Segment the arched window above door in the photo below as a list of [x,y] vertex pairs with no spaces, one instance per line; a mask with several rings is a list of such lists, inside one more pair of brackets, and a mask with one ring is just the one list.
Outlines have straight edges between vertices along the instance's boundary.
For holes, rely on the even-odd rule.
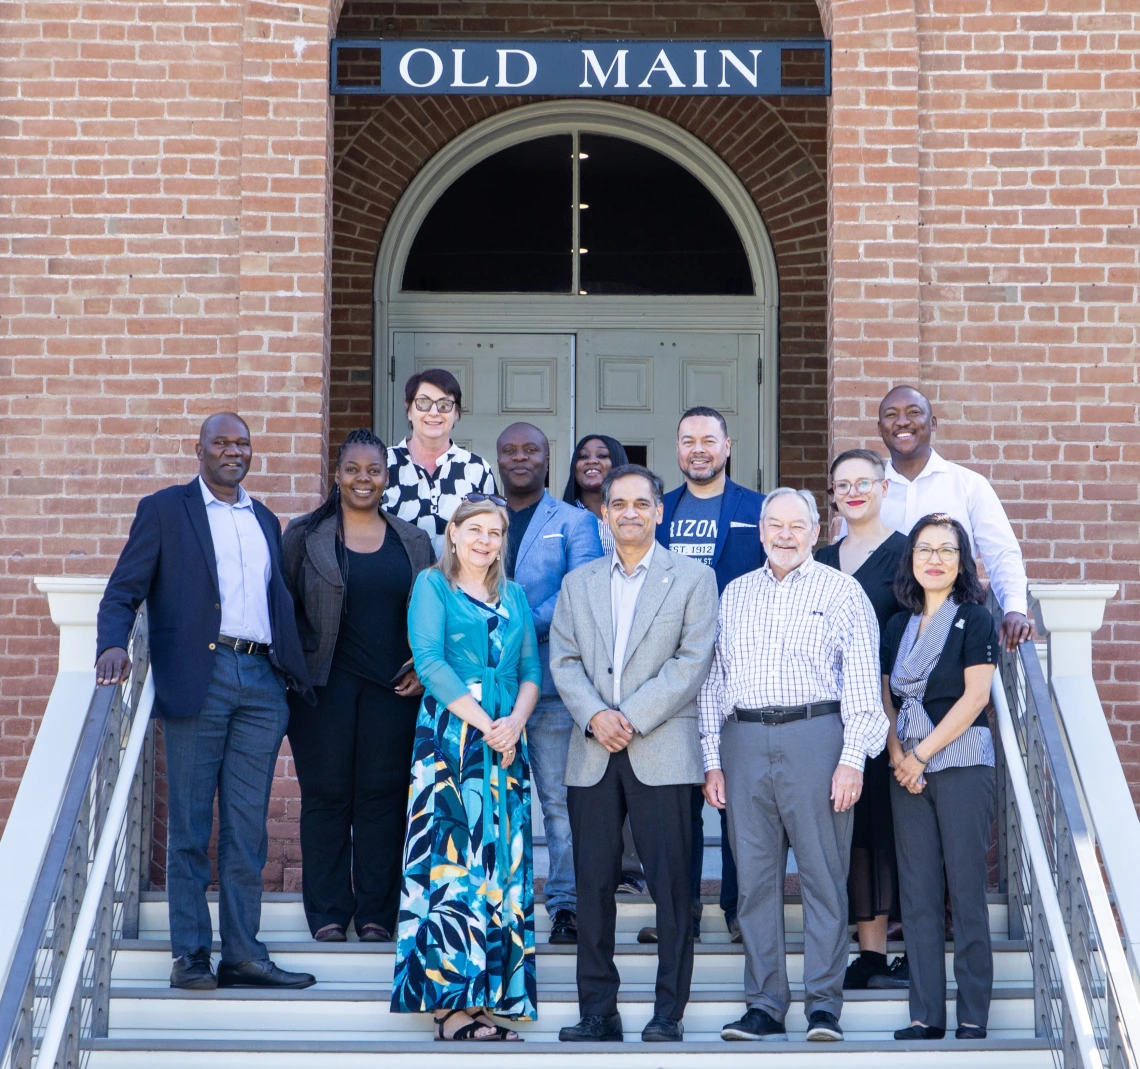
[[700,180],[675,161],[649,147],[624,138],[597,133],[575,132],[536,138],[509,146],[469,167],[436,199],[417,231],[405,263],[401,289],[406,292],[579,294],[583,295],[755,295],[756,289],[744,244],[726,210]]

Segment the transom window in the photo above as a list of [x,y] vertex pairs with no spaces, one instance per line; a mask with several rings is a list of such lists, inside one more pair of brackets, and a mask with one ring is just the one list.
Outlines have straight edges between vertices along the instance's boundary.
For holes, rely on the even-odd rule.
[[736,228],[720,203],[696,177],[669,157],[628,139],[593,133],[567,133],[541,137],[506,148],[469,168],[436,200],[416,234],[406,262],[401,287],[404,292],[529,293],[595,295],[751,295],[756,293],[748,258]]

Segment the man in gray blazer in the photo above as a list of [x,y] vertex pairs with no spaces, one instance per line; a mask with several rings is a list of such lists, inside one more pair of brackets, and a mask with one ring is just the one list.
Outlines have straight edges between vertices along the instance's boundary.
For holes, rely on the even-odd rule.
[[602,485],[603,516],[614,535],[616,551],[566,575],[550,630],[550,668],[556,686],[578,729],[571,734],[566,773],[578,892],[577,980],[581,1021],[560,1031],[561,1041],[621,1040],[623,1036],[617,1001],[620,979],[614,963],[616,908],[614,896],[621,875],[622,829],[627,814],[657,912],[658,966],[654,1014],[642,1033],[642,1041],[680,1041],[691,982],[693,951],[689,881],[691,785],[704,781],[695,700],[710,667],[718,607],[717,584],[711,568],[656,547],[655,532],[662,515],[663,484],[655,474],[635,464],[612,469]]

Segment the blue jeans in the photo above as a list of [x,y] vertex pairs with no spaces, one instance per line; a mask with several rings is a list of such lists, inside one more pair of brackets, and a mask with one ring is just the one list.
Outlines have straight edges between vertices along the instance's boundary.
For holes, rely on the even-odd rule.
[[221,957],[228,964],[268,959],[268,950],[258,939],[261,912],[262,874],[268,847],[266,820],[276,760],[289,717],[284,680],[264,656],[239,653],[220,645],[216,651],[213,674],[202,709],[193,717],[166,718],[163,723],[167,768],[169,816],[167,882],[173,957],[179,957],[212,945],[213,931],[205,894],[210,878],[209,849],[215,794],[218,800],[219,822],[218,862]]
[[539,701],[526,727],[532,778],[541,803],[549,861],[549,870],[545,885],[546,907],[551,917],[560,908],[576,912],[577,906],[571,832],[567,806],[567,789],[563,784],[570,736],[574,726],[572,718],[560,699],[555,696],[542,696]]

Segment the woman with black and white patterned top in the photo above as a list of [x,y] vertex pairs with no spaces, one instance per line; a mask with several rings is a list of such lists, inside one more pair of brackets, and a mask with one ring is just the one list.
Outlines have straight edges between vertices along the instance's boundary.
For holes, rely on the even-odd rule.
[[891,724],[887,745],[894,776],[891,786],[902,917],[910,970],[910,1026],[894,1032],[898,1040],[932,1040],[944,1037],[946,1024],[944,897],[948,886],[954,925],[954,973],[957,986],[957,1039],[985,1039],[992,990],[993,966],[987,903],[988,855],[995,800],[994,746],[986,714],[999,646],[993,619],[982,603],[986,594],[978,578],[970,540],[962,524],[943,513],[923,516],[911,531],[899,568],[895,594],[903,610],[889,621],[881,643],[883,699]]
[[405,386],[405,405],[412,432],[397,445],[388,448],[388,485],[383,501],[384,510],[421,528],[430,536],[437,557],[441,553],[446,525],[463,499],[470,493],[497,494],[496,484],[490,464],[481,457],[454,444],[450,436],[462,410],[462,390],[455,377],[445,369],[427,369],[410,377]]

